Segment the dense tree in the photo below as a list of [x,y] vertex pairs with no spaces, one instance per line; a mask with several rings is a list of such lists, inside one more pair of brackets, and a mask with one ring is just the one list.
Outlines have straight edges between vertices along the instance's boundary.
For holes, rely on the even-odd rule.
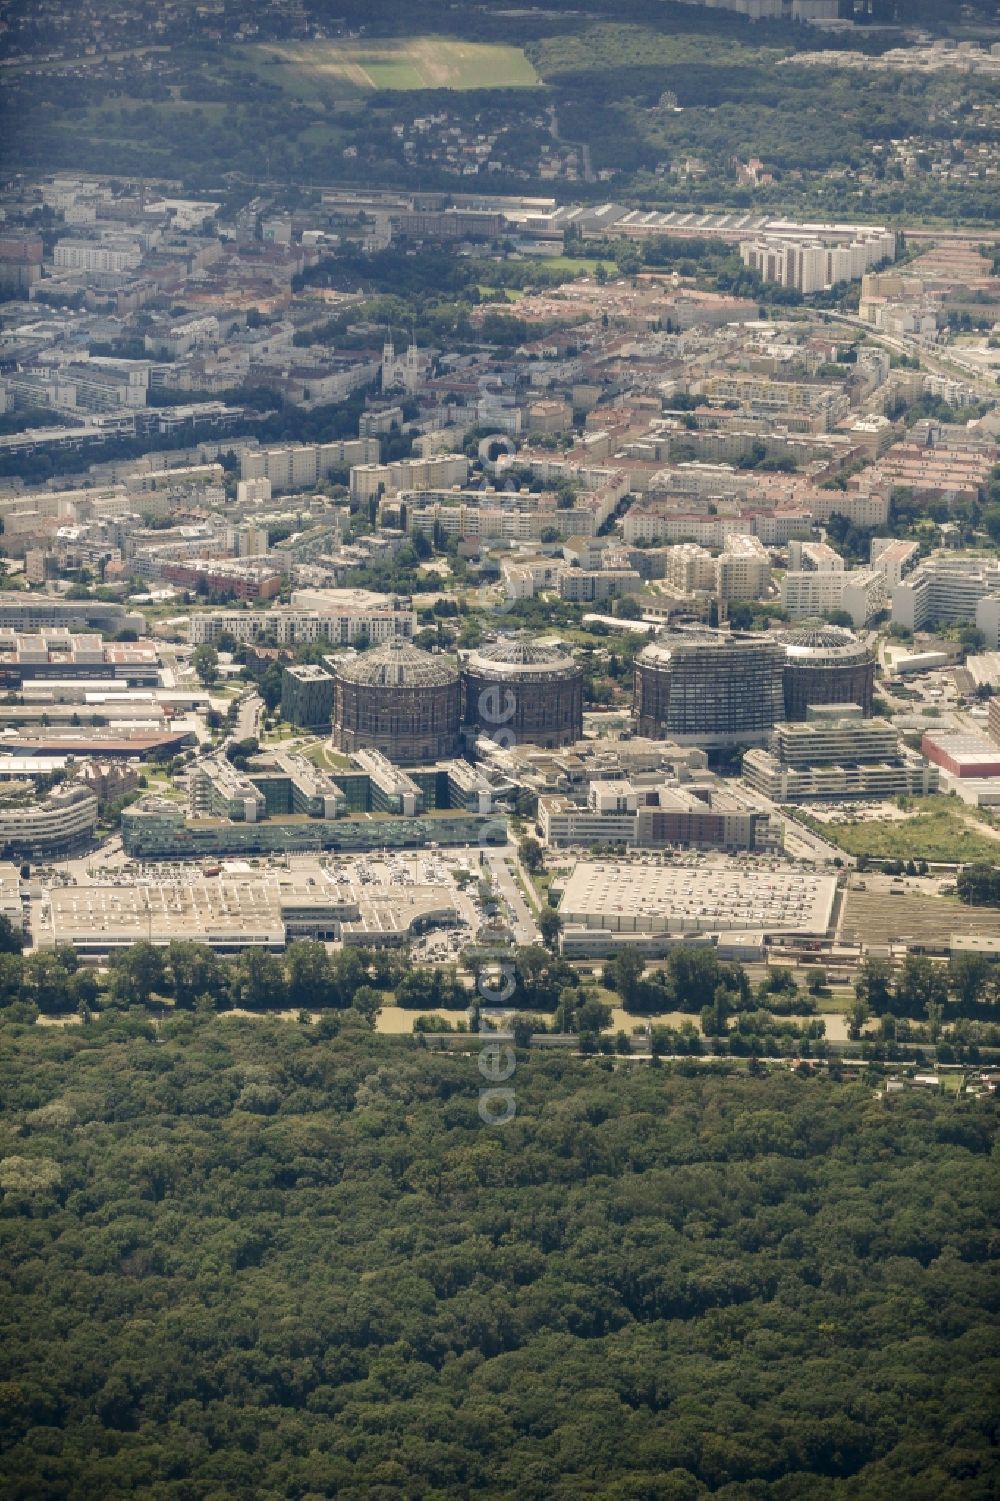
[[[990,1103],[906,1093],[873,1103],[870,1084],[642,1064],[538,1050],[516,1052],[516,1116],[499,1130],[484,1126],[477,1109],[482,1076],[466,1054],[427,1053],[408,1038],[375,1037],[356,1010],[337,1011],[321,1025],[208,1015],[195,1009],[152,1028],[132,1012],[110,1011],[84,1029],[4,1025],[0,1061],[0,1330],[5,1352],[0,1487],[11,1496],[335,1495],[345,1501],[420,1495],[548,1498],[873,1497],[984,1501],[996,1494],[997,1457],[981,1396],[991,1380],[989,1232],[995,1119]],[[741,1010],[747,1040],[762,1022]]]
[[290,944],[285,954],[284,969],[287,1000],[293,1007],[325,1009],[338,1004],[339,998],[325,944],[311,940],[300,940]]
[[164,951],[148,942],[139,942],[112,958],[111,992],[115,999],[126,1005],[143,1005],[148,1003],[154,992],[160,989],[164,981]]
[[165,958],[167,979],[171,993],[177,1006],[183,1009],[191,1008],[200,997],[217,998],[222,990],[222,968],[215,952],[205,944],[180,940],[175,940],[167,946]]
[[216,681],[218,676],[218,653],[215,647],[207,643],[196,646],[192,653],[191,662],[200,681],[206,685],[210,685]]
[[606,977],[609,984],[617,991],[625,1008],[631,1010],[639,996],[639,990],[644,969],[644,959],[636,950],[629,948],[622,948],[607,965]]
[[4,914],[0,914],[0,955],[20,954],[23,946],[23,932],[19,926],[15,927],[10,918]]
[[1000,905],[1000,864],[974,863],[964,867],[959,873],[956,882],[957,892],[961,900],[971,905]]
[[537,839],[530,835],[526,835],[519,840],[518,851],[520,859],[526,870],[532,874],[541,870],[544,865],[544,854],[543,847]]
[[929,1005],[943,1005],[947,998],[948,984],[947,971],[923,955],[907,954],[895,990],[895,999],[903,1014],[912,1017],[926,1017]]
[[859,1001],[863,1002],[869,1012],[879,1015],[889,1006],[893,997],[890,966],[887,961],[869,957],[862,961],[855,984],[855,994]]
[[546,947],[555,951],[563,925],[562,919],[558,911],[552,907],[547,905],[542,908],[538,918],[539,931]]
[[233,980],[233,998],[239,1005],[252,1009],[281,1006],[286,1000],[285,976],[279,959],[267,950],[256,948],[249,948],[240,955]]
[[961,1006],[967,1010],[992,998],[991,992],[996,986],[999,971],[984,955],[972,952],[952,954],[947,974],[946,982]]

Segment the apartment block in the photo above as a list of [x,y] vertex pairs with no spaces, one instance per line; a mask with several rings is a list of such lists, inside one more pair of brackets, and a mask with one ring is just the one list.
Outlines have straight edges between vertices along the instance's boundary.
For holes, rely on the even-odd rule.
[[241,478],[245,481],[268,479],[273,491],[303,489],[324,481],[335,471],[377,462],[380,457],[380,445],[377,437],[362,437],[327,443],[245,451],[241,458]]
[[881,262],[894,260],[896,252],[895,233],[887,229],[858,230],[852,239],[845,243],[826,243],[823,239],[808,235],[809,226],[802,226],[803,234],[798,236],[770,234],[740,243],[740,255],[744,266],[756,271],[764,281],[777,283],[807,295],[845,281],[857,280]]
[[722,602],[763,597],[768,591],[771,576],[770,563],[766,550],[758,537],[733,534],[728,537],[724,550],[715,561],[715,592]]
[[238,505],[247,505],[265,503],[272,498],[272,485],[270,480],[265,474],[251,479],[242,479],[237,482],[236,500]]
[[[892,620],[910,631],[922,629],[933,622],[950,622],[963,619],[976,621],[980,606],[991,595],[1000,594],[1000,562],[982,557],[959,557],[937,554],[924,561],[896,585],[892,592]],[[992,606],[986,605],[983,610],[984,628],[989,633],[987,624],[993,613]]]
[[842,572],[845,568],[844,558],[826,543],[793,539],[788,544],[789,571],[816,572]]
[[573,602],[596,603],[617,598],[641,591],[643,585],[641,577],[637,571],[630,569],[614,569],[594,570],[568,568],[559,575],[558,585],[560,597]]
[[893,590],[917,564],[919,560],[919,546],[918,542],[887,538],[872,538],[870,552],[871,565],[884,577],[888,590]]
[[803,498],[815,522],[826,523],[834,514],[841,515],[854,526],[867,529],[883,527],[888,523],[890,502],[890,486],[886,484],[879,488],[849,488],[845,491],[834,489],[813,491]]
[[121,273],[138,267],[142,259],[142,248],[137,242],[128,240],[89,241],[85,240],[64,239],[56,242],[53,259],[55,268],[71,272],[98,273],[102,272]]
[[261,640],[273,645],[291,645],[319,642],[348,646],[358,639],[379,642],[396,637],[411,639],[416,629],[416,615],[409,600],[360,590],[324,590],[321,604],[297,605],[295,593],[291,605],[262,610],[221,610],[195,614],[191,616],[190,637],[192,645],[217,642],[226,633],[238,642],[248,644]]
[[317,730],[330,730],[334,697],[334,678],[319,664],[300,664],[285,667],[282,674],[281,713],[285,721],[298,727]]
[[788,571],[781,582],[781,603],[793,619],[820,616],[831,610],[845,610],[856,628],[864,627],[888,606],[889,596],[882,573],[873,568],[846,571],[842,568],[837,570],[807,571]]
[[463,485],[468,478],[469,462],[464,454],[448,454],[424,458],[403,460],[385,465],[375,462],[362,462],[350,468],[350,486],[352,500],[365,501],[382,493],[393,495],[405,490]]

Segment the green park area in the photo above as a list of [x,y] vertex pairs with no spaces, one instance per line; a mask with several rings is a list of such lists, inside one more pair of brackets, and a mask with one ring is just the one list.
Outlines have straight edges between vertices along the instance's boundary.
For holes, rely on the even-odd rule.
[[318,739],[312,744],[305,748],[303,753],[312,763],[322,770],[330,772],[341,771],[351,769],[352,764],[349,758],[336,751],[323,739]]
[[[988,1501],[997,1475],[982,1397],[992,1378],[990,1236],[996,1120],[987,1103],[907,1089],[886,1106],[872,1101],[873,1084],[670,1064],[653,1070],[517,1047],[513,1120],[500,1129],[483,1126],[477,1059],[418,1048],[409,1037],[377,1036],[356,1006],[327,1009],[318,1022],[210,1013],[192,1003],[155,1021],[133,1003],[136,965],[123,972],[119,1006],[74,1028],[36,1026],[6,1008],[0,1057],[7,1433],[0,1455],[0,1483],[6,1496],[337,1496],[346,1501],[426,1495],[494,1497],[885,1497]],[[281,974],[273,955],[239,963],[258,991]],[[297,989],[312,1000],[313,966],[297,974]]]
[[582,256],[556,255],[538,258],[536,264],[557,272],[566,273],[570,279],[585,275],[593,275],[599,265],[604,264],[611,274],[616,269],[597,258]]

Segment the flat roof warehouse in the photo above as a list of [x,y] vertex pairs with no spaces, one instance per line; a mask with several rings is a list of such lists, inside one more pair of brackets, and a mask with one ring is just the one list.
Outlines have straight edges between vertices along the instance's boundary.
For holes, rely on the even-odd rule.
[[568,949],[573,948],[573,929],[641,938],[657,936],[677,941],[701,935],[708,937],[734,932],[759,932],[765,935],[790,934],[824,936],[831,926],[837,877],[804,871],[754,871],[752,882],[747,882],[744,868],[734,865],[706,868],[690,865],[650,866],[579,862],[567,880],[560,906]]
[[102,955],[144,940],[160,946],[175,941],[197,941],[222,950],[262,947],[279,950],[296,937],[312,937],[349,943],[393,946],[404,943],[414,930],[437,923],[454,924],[461,920],[461,906],[454,891],[444,884],[421,884],[378,891],[338,880],[317,866],[282,874],[226,875],[210,879],[197,874],[179,881],[152,884],[55,887],[48,892],[37,942],[40,947],[70,943],[81,954]]

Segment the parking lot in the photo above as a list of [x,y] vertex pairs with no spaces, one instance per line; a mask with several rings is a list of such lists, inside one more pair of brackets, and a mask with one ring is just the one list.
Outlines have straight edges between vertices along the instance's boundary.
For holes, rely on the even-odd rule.
[[808,814],[817,821],[829,825],[853,823],[859,820],[878,822],[906,822],[912,815],[898,806],[895,802],[879,800],[875,801],[857,801],[828,804],[817,802],[808,804]]

